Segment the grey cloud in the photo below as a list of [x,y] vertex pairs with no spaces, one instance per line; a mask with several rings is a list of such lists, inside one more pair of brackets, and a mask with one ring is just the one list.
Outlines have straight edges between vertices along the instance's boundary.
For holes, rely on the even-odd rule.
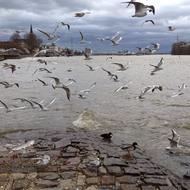
[[[30,0],[19,0],[15,1],[9,0],[6,1],[0,0],[1,5],[0,12],[0,28],[1,39],[7,39],[9,34],[10,34],[15,30],[23,30],[28,31],[29,25],[33,23],[34,29],[39,28],[51,32],[60,21],[63,21],[71,24],[71,29],[70,33],[63,28],[60,28],[58,32],[62,37],[58,43],[62,45],[72,46],[75,42],[77,48],[82,48],[79,42],[80,37],[78,33],[80,29],[92,43],[87,45],[95,48],[104,50],[107,49],[110,51],[116,51],[122,48],[126,49],[129,48],[134,48],[137,46],[144,46],[152,42],[158,42],[162,44],[163,51],[170,51],[169,47],[176,39],[177,32],[181,40],[189,40],[190,24],[190,7],[188,4],[188,0],[181,0],[178,7],[174,4],[165,6],[163,5],[159,8],[156,7],[156,15],[149,14],[147,17],[139,18],[132,18],[131,16],[134,12],[134,7],[126,8],[127,7],[116,0],[104,0],[100,1],[94,0],[89,1],[85,0],[39,0],[34,2]],[[120,31],[123,38],[121,45],[115,48],[111,47],[109,42],[102,43],[102,44],[96,41],[96,37],[104,37],[113,35],[116,31]],[[89,11],[92,13],[81,18],[74,17],[74,13],[79,11]],[[169,32],[167,28],[170,24],[176,26],[177,30],[173,32]],[[157,25],[153,26],[149,23],[143,24],[146,19],[153,19]]]

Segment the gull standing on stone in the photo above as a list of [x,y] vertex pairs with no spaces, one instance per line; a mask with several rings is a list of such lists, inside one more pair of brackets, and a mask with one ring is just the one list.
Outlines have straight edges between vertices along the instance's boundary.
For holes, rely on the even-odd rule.
[[152,12],[154,15],[155,13],[155,7],[152,5],[144,5],[143,3],[137,2],[123,2],[121,3],[126,3],[133,4],[135,7],[135,14],[131,17],[143,17],[147,15],[147,11]]

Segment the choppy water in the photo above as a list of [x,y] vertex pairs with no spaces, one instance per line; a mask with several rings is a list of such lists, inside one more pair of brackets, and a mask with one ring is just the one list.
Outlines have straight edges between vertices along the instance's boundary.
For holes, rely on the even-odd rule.
[[[56,97],[55,103],[50,106],[48,111],[40,111],[36,109],[27,108],[6,113],[4,109],[0,109],[0,126],[1,130],[17,128],[25,129],[29,128],[36,129],[42,128],[48,129],[54,129],[81,128],[80,122],[84,122],[88,119],[88,125],[84,126],[90,130],[109,131],[114,131],[114,137],[122,139],[126,142],[136,141],[151,154],[154,159],[174,172],[182,176],[190,167],[190,161],[189,156],[185,155],[172,156],[167,154],[165,147],[169,146],[167,138],[171,135],[170,129],[175,128],[180,135],[184,144],[190,145],[190,78],[189,72],[190,68],[190,56],[176,56],[164,55],[164,60],[163,69],[154,75],[149,75],[153,68],[149,64],[157,64],[162,56],[158,55],[154,56],[114,56],[113,59],[106,60],[107,56],[94,56],[93,59],[87,61],[82,57],[73,57],[45,58],[48,63],[47,68],[52,71],[52,75],[45,72],[38,72],[34,73],[37,68],[45,67],[45,65],[37,63],[37,58],[26,58],[19,60],[8,60],[3,62],[16,64],[19,67],[13,75],[10,70],[0,69],[0,80],[11,82],[19,82],[20,88],[14,87],[6,89],[0,85],[1,91],[0,98],[10,106],[19,106],[27,104],[14,101],[13,99],[18,97],[31,98],[39,102],[43,100],[48,103]],[[60,89],[53,90],[51,86],[52,80],[47,76],[54,76],[59,77],[66,85],[68,77],[77,80],[77,83],[71,85],[71,101],[69,102],[66,98],[64,90]],[[136,98],[144,87],[156,84],[163,86],[163,92],[158,91],[145,95],[145,99],[141,100]],[[86,99],[81,99],[77,97],[80,90],[87,88],[96,81],[96,86],[88,95]],[[110,71],[119,75],[119,82],[113,82],[101,68],[102,67]],[[183,82],[187,85],[183,95],[171,99],[174,92],[177,92],[178,88]],[[117,71],[118,67],[111,62],[119,62],[125,64],[129,63],[129,68],[125,71]],[[127,81],[132,81],[129,85],[129,89],[114,93],[115,90]],[[38,78],[42,79],[50,84],[47,88],[37,81]],[[88,64],[94,67],[99,67],[94,71],[90,71],[85,64]],[[85,114],[84,121],[81,118],[81,113]],[[71,68],[72,72],[66,71]]]

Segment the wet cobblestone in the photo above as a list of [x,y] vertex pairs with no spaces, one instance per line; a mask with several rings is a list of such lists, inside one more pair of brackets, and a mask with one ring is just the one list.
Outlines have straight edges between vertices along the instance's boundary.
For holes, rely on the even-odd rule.
[[[95,142],[91,137],[83,139],[83,138],[75,140],[70,139],[70,142],[67,135],[67,138],[50,138],[54,140],[51,142],[45,139],[43,140],[35,146],[30,148],[29,152],[25,151],[12,153],[12,155],[7,152],[3,153],[0,159],[0,190],[42,190],[91,190],[169,190],[189,190],[188,184],[183,182],[168,171],[152,162],[148,157],[144,151],[140,151],[134,152],[133,159],[128,159],[122,156],[127,154],[117,145],[96,140]],[[45,164],[39,164],[39,158],[45,155],[50,156],[50,161]],[[53,141],[56,141],[54,146]]]

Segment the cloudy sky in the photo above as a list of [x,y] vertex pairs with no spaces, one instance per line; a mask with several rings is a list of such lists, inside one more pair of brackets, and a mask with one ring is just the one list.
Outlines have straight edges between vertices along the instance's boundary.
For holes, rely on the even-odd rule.
[[[156,14],[148,13],[148,16],[139,18],[130,17],[134,14],[134,6],[132,5],[128,8],[118,0],[79,0],[40,0],[36,1],[28,0],[0,0],[0,40],[8,40],[10,36],[16,29],[27,33],[30,24],[32,24],[35,32],[37,34],[44,40],[44,43],[47,42],[46,38],[36,30],[41,29],[48,32],[52,32],[58,23],[62,21],[71,25],[71,31],[67,31],[66,27],[60,27],[57,34],[61,36],[61,39],[56,44],[63,46],[71,47],[77,49],[82,49],[87,46],[93,48],[93,50],[97,52],[104,51],[104,52],[109,51],[113,52],[121,50],[136,50],[135,47],[145,47],[154,42],[157,42],[161,44],[160,52],[170,52],[172,43],[175,42],[178,36],[180,40],[190,41],[190,5],[189,0],[138,0],[148,5],[154,5],[156,10]],[[110,37],[119,31],[123,39],[118,47],[112,47],[109,41],[100,42],[95,39],[98,37]],[[80,18],[74,17],[74,12],[80,12],[83,11],[88,11],[92,13]],[[79,31],[82,31],[86,40],[91,42],[82,45],[79,43],[80,37]],[[152,19],[155,23],[154,27],[151,23],[143,24],[146,19]],[[175,26],[176,30],[172,32],[168,31],[168,26]]]

